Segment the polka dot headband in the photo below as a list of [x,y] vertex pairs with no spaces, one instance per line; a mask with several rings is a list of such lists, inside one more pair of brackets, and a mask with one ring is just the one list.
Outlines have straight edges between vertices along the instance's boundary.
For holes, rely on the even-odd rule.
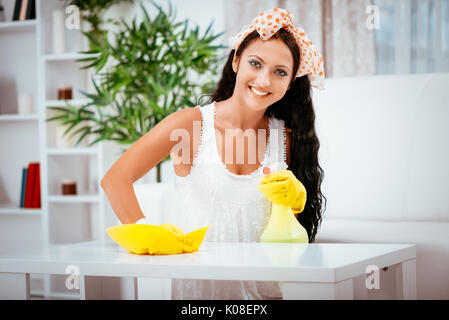
[[242,31],[235,36],[230,38],[230,42],[231,48],[237,50],[245,37],[256,29],[262,40],[267,40],[279,30],[283,28],[293,35],[300,49],[300,59],[299,66],[296,77],[308,75],[310,81],[312,86],[320,89],[324,89],[324,62],[322,57],[310,40],[303,29],[299,27],[295,27],[293,23],[293,16],[289,10],[278,8],[273,8],[260,13],[253,21],[251,25],[243,27]]

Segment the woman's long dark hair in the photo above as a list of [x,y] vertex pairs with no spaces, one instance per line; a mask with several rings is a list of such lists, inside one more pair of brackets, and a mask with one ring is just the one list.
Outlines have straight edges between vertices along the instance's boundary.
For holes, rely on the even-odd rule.
[[[303,184],[307,192],[307,200],[304,210],[298,214],[298,220],[308,233],[310,243],[313,243],[322,219],[322,198],[327,199],[322,195],[320,186],[324,176],[324,172],[318,162],[318,152],[320,144],[315,131],[315,114],[311,97],[311,86],[307,76],[295,77],[299,64],[300,51],[293,36],[287,31],[282,28],[271,38],[280,39],[286,43],[290,50],[294,59],[294,65],[290,87],[282,99],[268,107],[265,114],[285,121],[285,125],[292,130],[291,135],[290,163],[288,168]],[[218,83],[216,90],[212,94],[208,103],[217,102],[230,98],[233,93],[236,81],[236,75],[232,68],[232,62],[235,50],[234,48],[230,53],[223,69],[222,77]],[[236,53],[239,58],[245,48],[255,39],[259,37],[258,31],[252,31],[241,43]]]

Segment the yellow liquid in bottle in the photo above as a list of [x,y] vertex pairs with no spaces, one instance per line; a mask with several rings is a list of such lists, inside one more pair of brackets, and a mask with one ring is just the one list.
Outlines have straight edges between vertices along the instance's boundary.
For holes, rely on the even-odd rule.
[[283,243],[308,243],[308,235],[306,229],[298,222],[293,213],[291,207],[279,204],[272,203],[271,214],[268,224],[261,236],[260,242]]

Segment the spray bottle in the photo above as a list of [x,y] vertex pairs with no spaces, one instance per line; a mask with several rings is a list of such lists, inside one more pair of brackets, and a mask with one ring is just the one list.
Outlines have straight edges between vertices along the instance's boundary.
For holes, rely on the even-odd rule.
[[[271,203],[271,215],[268,224],[260,238],[260,242],[294,243],[308,243],[308,235],[306,230],[298,221],[295,217],[291,207],[280,204]],[[265,174],[270,174],[270,167],[264,167],[263,172]]]

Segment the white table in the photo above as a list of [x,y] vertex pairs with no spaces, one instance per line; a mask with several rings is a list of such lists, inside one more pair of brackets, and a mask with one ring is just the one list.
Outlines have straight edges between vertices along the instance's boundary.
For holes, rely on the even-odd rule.
[[76,266],[79,277],[81,299],[91,299],[102,298],[97,287],[103,277],[133,277],[135,286],[135,298],[164,299],[171,299],[170,278],[194,279],[279,281],[284,299],[354,299],[354,279],[363,275],[371,276],[370,266],[376,266],[380,269],[386,267],[395,267],[397,299],[416,299],[416,246],[412,244],[320,244],[258,243],[224,243],[204,242],[198,252],[187,254],[159,256],[139,255],[130,254],[110,240],[87,242],[69,245],[55,245],[41,250],[0,256],[0,298],[29,299],[29,274],[52,274],[67,275],[67,266]]

